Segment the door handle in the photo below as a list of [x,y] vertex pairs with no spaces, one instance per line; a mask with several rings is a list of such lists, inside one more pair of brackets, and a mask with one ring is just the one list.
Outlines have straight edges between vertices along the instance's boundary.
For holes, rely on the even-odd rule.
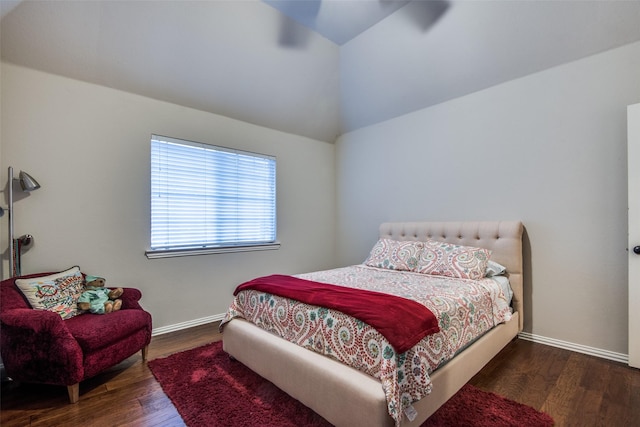
[[640,246],[636,246],[633,248],[633,252],[636,254],[640,255]]

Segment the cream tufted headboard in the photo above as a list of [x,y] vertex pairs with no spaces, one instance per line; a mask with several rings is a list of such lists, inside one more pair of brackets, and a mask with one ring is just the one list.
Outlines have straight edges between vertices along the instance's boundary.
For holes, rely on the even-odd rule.
[[410,240],[423,241],[428,239],[442,241],[454,244],[486,248],[492,251],[491,259],[507,267],[508,276],[514,293],[512,305],[519,314],[519,331],[523,330],[523,252],[522,247],[523,225],[520,221],[487,221],[485,222],[420,222],[382,223],[379,230],[379,237],[397,240]]

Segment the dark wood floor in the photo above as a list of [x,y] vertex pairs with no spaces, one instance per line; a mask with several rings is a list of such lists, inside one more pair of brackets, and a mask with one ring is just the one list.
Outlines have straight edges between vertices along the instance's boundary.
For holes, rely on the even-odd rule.
[[[554,418],[557,426],[640,426],[640,370],[630,368],[622,364],[522,340],[514,340],[470,382],[476,386],[499,394],[546,412]],[[66,389],[62,387],[20,384],[6,382],[2,384],[0,425],[4,427],[73,425],[90,426],[184,426],[182,420],[138,354],[95,378],[81,383],[79,403],[72,405],[68,404]],[[154,337],[149,350],[149,360],[221,339],[215,323]]]

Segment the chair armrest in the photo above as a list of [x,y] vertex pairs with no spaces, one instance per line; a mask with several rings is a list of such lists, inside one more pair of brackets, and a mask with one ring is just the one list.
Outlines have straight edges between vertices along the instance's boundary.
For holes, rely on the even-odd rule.
[[139,303],[140,298],[141,299],[142,295],[141,291],[135,288],[123,288],[123,294],[119,297],[122,301],[122,309],[136,309],[143,310]]
[[70,333],[59,314],[45,310],[25,309],[10,309],[0,314],[0,350],[3,362],[9,376],[18,381],[31,382],[45,382],[50,384],[71,385],[81,380],[84,374],[82,350],[76,340]]
[[8,327],[14,330],[22,330],[26,333],[33,334],[45,333],[53,337],[66,338],[73,338],[64,324],[64,321],[59,314],[47,310],[25,309],[10,309],[0,314],[0,321],[3,327]]

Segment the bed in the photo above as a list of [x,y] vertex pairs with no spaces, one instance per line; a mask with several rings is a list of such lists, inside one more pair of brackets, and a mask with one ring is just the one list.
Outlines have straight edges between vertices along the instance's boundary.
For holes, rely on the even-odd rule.
[[471,247],[485,248],[491,251],[490,259],[504,266],[513,294],[511,301],[512,311],[508,319],[492,328],[457,352],[455,357],[430,372],[430,393],[393,418],[390,414],[388,397],[379,379],[324,355],[307,349],[273,334],[240,317],[233,317],[223,322],[223,347],[227,353],[315,411],[335,426],[419,426],[467,382],[523,329],[523,267],[522,246],[523,224],[517,221],[496,221],[492,222],[427,222],[383,223],[379,229],[379,239],[416,242],[435,241]]

